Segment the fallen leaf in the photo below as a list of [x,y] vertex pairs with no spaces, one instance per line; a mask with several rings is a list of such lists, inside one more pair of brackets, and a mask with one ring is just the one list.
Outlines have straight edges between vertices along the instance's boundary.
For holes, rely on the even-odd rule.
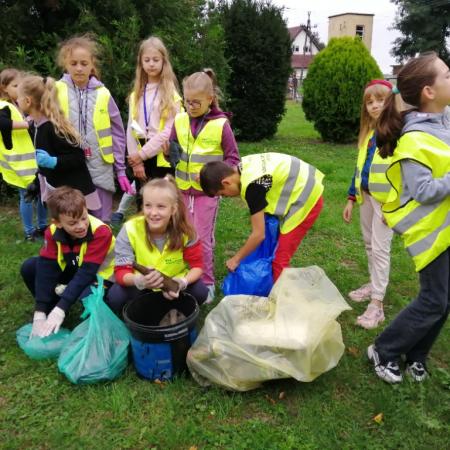
[[275,403],[276,405],[276,401],[273,398],[266,394],[265,397],[270,403],[274,405]]
[[196,446],[192,446],[188,449],[191,450],[198,450],[198,447]]
[[358,348],[354,347],[348,347],[347,349],[348,353],[355,357],[358,357],[360,354],[360,350]]
[[377,414],[377,415],[373,417],[373,421],[377,423],[377,424],[381,424],[383,422],[384,418],[384,417],[383,413],[381,413]]
[[279,399],[282,400],[285,398],[285,392],[283,391],[282,390],[279,394]]

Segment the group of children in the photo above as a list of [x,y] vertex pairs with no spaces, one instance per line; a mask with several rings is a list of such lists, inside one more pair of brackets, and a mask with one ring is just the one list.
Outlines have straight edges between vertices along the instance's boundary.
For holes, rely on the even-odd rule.
[[[20,273],[36,301],[32,335],[43,337],[59,329],[71,304],[88,294],[99,273],[108,289],[105,300],[119,316],[124,304],[145,289],[160,290],[169,301],[186,289],[201,304],[214,299],[214,236],[219,197],[241,196],[250,209],[252,232],[241,248],[225,263],[230,272],[265,239],[264,213],[280,218],[280,235],[273,262],[274,281],[290,262],[301,241],[317,219],[323,207],[323,174],[315,167],[295,157],[277,153],[254,154],[241,159],[229,121],[230,115],[219,108],[219,93],[214,72],[209,68],[183,79],[183,101],[177,89],[177,83],[166,48],[160,39],[152,36],[140,43],[134,85],[129,97],[129,115],[126,136],[116,104],[107,88],[99,81],[97,44],[86,35],[69,39],[60,46],[58,62],[65,72],[60,81],[7,69],[0,74],[0,169],[5,181],[19,189],[21,215],[27,240],[44,234],[45,244],[39,255],[24,262]],[[400,112],[397,90],[385,80],[374,80],[365,87],[361,116],[358,159],[342,218],[350,223],[354,202],[360,204],[361,227],[369,264],[370,282],[348,294],[353,301],[370,301],[366,311],[357,320],[357,324],[370,330],[384,322],[383,302],[389,280],[391,231],[401,234],[420,274],[421,290],[418,296],[368,348],[369,359],[374,362],[377,375],[390,383],[401,382],[400,357],[406,355],[406,370],[418,382],[427,377],[426,357],[449,313],[450,235],[449,207],[450,197],[450,127],[447,106],[450,102],[450,71],[434,53],[416,58],[407,63],[398,76],[398,90],[410,109]],[[125,195],[122,204],[135,196],[139,213],[126,222],[115,239],[108,223],[122,220],[124,208],[111,215],[115,178]],[[125,173],[126,148],[134,180],[131,184]],[[37,224],[33,225],[32,187],[36,190]],[[164,289],[164,275],[173,278],[179,288]],[[136,263],[150,269],[145,275],[136,270]],[[45,204],[50,214],[51,225],[47,228]]]

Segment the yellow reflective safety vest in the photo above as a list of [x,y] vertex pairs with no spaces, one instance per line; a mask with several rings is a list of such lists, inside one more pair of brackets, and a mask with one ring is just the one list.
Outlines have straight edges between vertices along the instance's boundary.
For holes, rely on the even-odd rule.
[[[376,148],[371,165],[369,175],[368,186],[370,195],[382,204],[384,202],[391,188],[389,183],[386,178],[385,173],[390,163],[390,158],[386,159],[382,159],[377,148]],[[358,204],[362,204],[363,200],[361,189],[362,175],[362,171],[366,160],[369,141],[373,138],[374,133],[373,129],[366,137],[359,149],[355,174],[355,181],[356,199]]]
[[424,268],[450,246],[450,195],[438,202],[431,204],[422,204],[413,199],[401,204],[402,184],[401,161],[406,159],[416,161],[431,170],[433,178],[440,178],[450,171],[450,147],[443,141],[427,133],[418,131],[413,131],[404,134],[399,140],[394,152],[391,164],[386,173],[387,177],[393,188],[390,193],[387,200],[382,209],[388,225],[401,235],[406,249],[413,259],[417,272]]
[[[125,227],[130,244],[134,252],[136,262],[147,267],[152,267],[167,276],[172,277],[183,277],[188,273],[189,267],[183,256],[183,248],[176,250],[169,250],[167,241],[161,253],[154,244],[150,250],[147,242],[146,235],[145,217],[141,215],[131,219],[125,223]],[[188,243],[188,237],[184,235],[184,244]]]
[[[102,158],[106,163],[113,164],[114,160],[111,122],[108,107],[111,96],[109,91],[106,87],[102,86],[95,89],[96,95],[96,100],[93,115],[93,124],[98,142]],[[62,81],[57,81],[56,84],[60,106],[65,116],[69,119],[69,96],[68,85]]]
[[[104,280],[108,280],[114,282],[114,251],[115,239],[112,235],[112,240],[105,259],[99,268],[98,273]],[[57,250],[58,250],[57,259],[58,264],[62,271],[64,271],[66,264],[63,253],[61,243],[56,240]],[[100,220],[89,214],[89,220],[92,233],[94,233],[98,227],[105,224]],[[85,241],[81,244],[78,259],[78,266],[80,267],[83,262],[84,256],[87,250],[88,242]],[[51,224],[50,229],[51,235],[53,236],[57,228],[55,224]]]
[[305,219],[320,197],[324,189],[322,182],[324,174],[309,164],[297,158],[288,155],[277,153],[263,153],[246,156],[242,158],[241,182],[241,196],[244,201],[247,188],[250,183],[265,175],[272,175],[272,186],[266,194],[266,200],[268,204],[264,210],[267,213],[280,217],[280,232],[284,234],[289,233]]
[[[131,92],[129,99],[129,112],[132,120],[137,120],[137,117],[135,105],[135,92]],[[170,167],[170,163],[166,159],[162,151],[157,154],[157,167]],[[164,111],[161,115],[159,124],[158,129],[159,132],[163,130],[168,116],[168,111]],[[136,131],[132,128],[131,132],[137,143],[138,151],[142,150],[142,146]],[[173,98],[175,103],[182,101],[181,96],[176,92],[174,92],[174,96]]]
[[180,160],[177,165],[175,175],[177,186],[182,190],[187,190],[192,187],[202,192],[201,187],[197,179],[202,168],[206,163],[213,161],[223,161],[224,157],[221,145],[223,127],[227,120],[226,118],[219,118],[207,121],[205,125],[195,139],[191,131],[188,113],[184,112],[176,115],[174,123],[177,135],[178,141],[182,149]]
[[[0,171],[5,182],[11,185],[21,188],[25,188],[34,180],[37,170],[37,166],[34,146],[29,134],[28,129],[12,129],[12,149],[6,149],[0,133]],[[0,110],[6,107],[10,109],[12,121],[25,121],[18,109],[12,104],[6,101],[0,100]]]

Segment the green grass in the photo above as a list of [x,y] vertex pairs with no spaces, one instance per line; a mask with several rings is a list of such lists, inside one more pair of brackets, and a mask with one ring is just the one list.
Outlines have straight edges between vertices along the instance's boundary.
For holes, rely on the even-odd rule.
[[[231,393],[218,388],[202,389],[190,377],[162,385],[154,384],[137,378],[131,365],[121,378],[114,382],[89,386],[74,386],[58,373],[55,362],[38,362],[28,359],[15,344],[15,331],[32,317],[33,302],[18,273],[21,261],[38,252],[38,244],[23,244],[18,212],[13,204],[0,208],[0,449],[105,449],[118,448],[141,449],[188,449],[193,446],[203,449],[442,449],[450,447],[450,410],[449,327],[444,328],[432,351],[429,364],[433,377],[422,384],[414,384],[407,380],[399,386],[388,386],[375,377],[365,357],[365,350],[377,334],[376,330],[366,331],[353,324],[366,305],[352,304],[353,309],[340,316],[346,350],[338,366],[311,383],[299,383],[291,379],[267,383],[260,389],[245,393]],[[351,224],[345,225],[341,217],[356,156],[356,147],[322,143],[310,124],[305,121],[298,104],[288,103],[288,111],[276,137],[255,144],[245,143],[239,145],[242,155],[254,152],[277,151],[295,155],[316,166],[325,173],[325,207],[319,219],[300,247],[293,261],[294,266],[320,265],[343,294],[367,281],[366,259],[359,227],[358,208]],[[224,262],[244,241],[249,230],[248,212],[238,199],[225,199],[221,203],[217,226],[216,273],[220,282],[226,273]],[[393,241],[391,279],[386,299],[387,323],[416,293],[418,288],[417,275],[398,238]],[[70,314],[69,323],[76,324],[80,308]],[[372,418],[382,412],[384,420],[379,425]]]

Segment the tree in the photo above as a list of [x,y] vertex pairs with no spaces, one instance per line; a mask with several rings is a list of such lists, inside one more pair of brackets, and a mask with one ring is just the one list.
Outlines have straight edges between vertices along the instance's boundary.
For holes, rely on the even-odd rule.
[[227,106],[233,113],[233,126],[235,133],[240,139],[253,141],[271,137],[276,133],[277,127],[283,117],[287,82],[291,70],[290,63],[291,54],[289,33],[281,14],[281,10],[268,2],[261,2],[250,0],[234,0],[230,2],[222,1],[219,6],[226,41],[225,55],[229,62],[231,72],[227,89],[229,96]]
[[391,53],[401,62],[406,59],[413,56],[417,53],[432,50],[436,51],[443,60],[449,65],[450,61],[449,39],[450,35],[450,2],[447,0],[431,0],[427,1],[419,0],[390,0],[399,7],[394,27],[401,32],[403,36],[396,39]]
[[383,77],[379,67],[362,42],[360,38],[343,37],[331,39],[326,48],[317,54],[309,67],[308,73],[303,86],[304,93],[303,106],[307,120],[312,121],[316,130],[320,133],[324,140],[336,142],[349,142],[355,138],[358,133],[362,98],[364,87],[371,79]]

